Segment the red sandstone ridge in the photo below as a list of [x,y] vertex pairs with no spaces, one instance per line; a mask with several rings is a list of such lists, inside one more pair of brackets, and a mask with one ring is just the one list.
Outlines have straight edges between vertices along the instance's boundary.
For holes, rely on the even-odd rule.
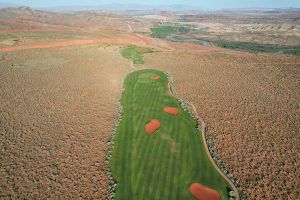
[[162,110],[165,110],[163,111],[169,114],[176,115],[180,114],[179,113],[179,112],[177,108],[170,107],[166,107]]
[[215,190],[208,188],[198,183],[194,183],[190,186],[189,190],[193,196],[194,196],[196,200],[221,200],[220,194]]
[[146,132],[150,134],[154,133],[156,130],[160,128],[160,122],[158,120],[154,119],[153,119],[149,122],[151,123],[146,124],[145,127]]

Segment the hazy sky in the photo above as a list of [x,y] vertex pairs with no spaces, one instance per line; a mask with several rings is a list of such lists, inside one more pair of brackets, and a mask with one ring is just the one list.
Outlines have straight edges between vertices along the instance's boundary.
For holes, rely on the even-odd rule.
[[114,0],[110,1],[96,0],[0,0],[2,2],[13,4],[35,7],[63,6],[92,5],[97,5],[115,3],[124,3],[122,4],[131,3],[135,3],[152,5],[173,4],[178,4],[195,5],[198,7],[214,9],[225,8],[235,8],[258,7],[274,8],[291,7],[295,7],[300,8],[300,0],[142,0],[144,1],[138,0]]

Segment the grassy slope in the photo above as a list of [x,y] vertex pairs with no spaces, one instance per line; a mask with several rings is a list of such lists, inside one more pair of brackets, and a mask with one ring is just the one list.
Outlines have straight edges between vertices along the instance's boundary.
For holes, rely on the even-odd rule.
[[[124,84],[125,90],[120,101],[123,107],[122,119],[117,129],[115,141],[115,145],[111,162],[112,171],[118,185],[117,190],[116,199],[129,200],[182,199],[193,199],[188,190],[190,184],[194,182],[199,182],[220,192],[223,199],[227,199],[227,191],[226,187],[230,187],[214,168],[208,158],[203,145],[201,134],[196,128],[196,121],[186,112],[181,109],[178,101],[173,97],[168,95],[168,80],[166,75],[160,71],[154,70],[141,70],[129,74],[125,80]],[[152,135],[148,135],[144,129],[145,124],[149,122],[153,117],[161,121],[161,128]],[[178,108],[182,113],[178,116],[169,115],[163,112],[163,106],[173,106]],[[153,81],[148,78],[154,75],[158,75],[162,78],[157,81]]]
[[144,64],[143,55],[145,53],[151,53],[153,52],[152,49],[148,48],[146,48],[135,46],[131,46],[122,50],[122,53],[123,57],[130,59],[132,59],[133,63],[136,64]]

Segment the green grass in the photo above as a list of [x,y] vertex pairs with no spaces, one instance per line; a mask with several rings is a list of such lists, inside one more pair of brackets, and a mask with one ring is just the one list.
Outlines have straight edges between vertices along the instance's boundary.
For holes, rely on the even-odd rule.
[[184,38],[180,37],[180,35],[188,33],[205,35],[209,34],[204,30],[194,30],[188,27],[180,26],[163,26],[161,27],[156,27],[151,29],[151,36],[153,37],[165,39],[172,41],[179,42],[187,42],[191,43],[202,44],[202,41],[206,41],[214,44],[214,45],[219,47],[243,51],[258,53],[264,53],[286,54],[300,56],[300,46],[283,45],[267,44],[263,44],[252,42],[246,42],[232,41],[220,40],[208,38],[198,39],[200,40],[194,39]]
[[135,46],[130,46],[122,50],[122,56],[128,59],[130,59],[132,60],[134,64],[144,64],[143,54],[148,53],[152,53],[153,51],[152,49],[148,48],[141,47]]
[[300,46],[286,46],[282,45],[266,44],[262,44],[250,42],[242,42],[232,41],[219,40],[215,41],[212,41],[212,43],[219,47],[232,49],[244,51],[253,52],[272,53],[287,54],[300,56]]
[[[181,109],[180,105],[176,98],[168,94],[168,78],[163,72],[156,70],[149,69],[132,72],[128,75],[124,82],[124,90],[120,102],[123,107],[122,114],[122,118],[118,127],[114,141],[114,148],[112,158],[110,162],[112,173],[117,183],[116,194],[116,199],[127,200],[185,200],[194,199],[188,190],[190,185],[195,182],[199,182],[220,192],[223,200],[228,199],[228,193],[227,188],[231,188],[228,184],[215,169],[209,159],[204,147],[201,134],[196,128],[197,122],[193,119],[189,113]],[[152,135],[148,135],[143,128],[150,120],[155,118],[161,122],[161,128]],[[166,106],[177,107],[180,111],[180,116],[175,116],[164,113],[163,108]],[[155,75],[159,75],[161,79],[155,81],[148,79]]]
[[189,32],[190,30],[189,28],[181,26],[163,26],[161,27],[151,28],[151,35],[152,37],[161,38],[165,39],[168,35],[173,34],[177,34],[175,35],[185,34]]

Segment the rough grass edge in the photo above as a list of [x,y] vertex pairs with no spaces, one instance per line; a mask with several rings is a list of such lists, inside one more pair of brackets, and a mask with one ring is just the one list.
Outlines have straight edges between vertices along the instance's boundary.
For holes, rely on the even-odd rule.
[[[121,99],[123,94],[125,90],[124,86],[122,83],[122,88],[120,93],[118,97],[116,102],[118,109],[117,114],[115,119],[113,128],[112,129],[111,136],[108,142],[109,147],[107,153],[106,159],[105,161],[107,165],[107,174],[109,181],[108,180],[108,185],[107,192],[105,196],[105,200],[114,200],[115,198],[116,191],[117,187],[117,182],[113,176],[112,173],[110,164],[114,147],[114,141],[116,134],[117,129],[122,119],[123,107],[121,103]],[[125,74],[122,79],[122,82],[123,84],[127,76],[136,71],[137,70],[132,70]]]

